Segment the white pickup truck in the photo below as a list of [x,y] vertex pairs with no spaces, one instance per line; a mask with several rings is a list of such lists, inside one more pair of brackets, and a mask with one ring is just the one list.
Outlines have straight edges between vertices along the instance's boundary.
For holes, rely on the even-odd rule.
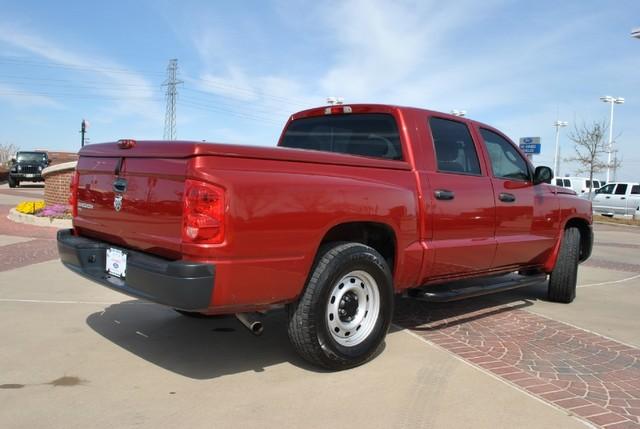
[[608,216],[620,215],[625,216],[633,216],[639,211],[640,201],[640,184],[636,182],[612,182],[596,190],[592,200],[593,210],[596,213]]

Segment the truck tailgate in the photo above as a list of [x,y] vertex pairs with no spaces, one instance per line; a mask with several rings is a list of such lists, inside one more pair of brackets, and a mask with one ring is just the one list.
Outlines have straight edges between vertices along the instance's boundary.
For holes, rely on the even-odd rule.
[[[78,215],[74,219],[74,227],[83,235],[100,239],[118,245],[143,251],[172,259],[180,258],[181,242],[182,200],[188,158],[109,157],[81,156],[78,162],[77,170],[79,174],[78,195]],[[126,186],[125,191],[113,189],[117,178],[119,186]]]

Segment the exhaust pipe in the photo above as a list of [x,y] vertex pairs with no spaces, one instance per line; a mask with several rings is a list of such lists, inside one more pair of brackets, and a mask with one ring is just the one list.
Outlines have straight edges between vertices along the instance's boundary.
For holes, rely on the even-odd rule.
[[256,319],[259,313],[236,313],[235,315],[238,320],[253,334],[257,336],[261,335],[263,332],[263,326],[262,322]]

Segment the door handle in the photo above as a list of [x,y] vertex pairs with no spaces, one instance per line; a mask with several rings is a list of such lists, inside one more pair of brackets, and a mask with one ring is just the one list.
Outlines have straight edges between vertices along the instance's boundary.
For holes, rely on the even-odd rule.
[[516,199],[515,195],[508,193],[500,193],[499,196],[499,200],[505,202],[514,202]]
[[627,198],[625,197],[621,197],[621,200],[625,200]]
[[440,189],[434,192],[435,198],[439,200],[453,200],[455,196],[454,192],[448,190],[444,190]]
[[604,198],[609,199],[610,199],[610,196],[607,196]]

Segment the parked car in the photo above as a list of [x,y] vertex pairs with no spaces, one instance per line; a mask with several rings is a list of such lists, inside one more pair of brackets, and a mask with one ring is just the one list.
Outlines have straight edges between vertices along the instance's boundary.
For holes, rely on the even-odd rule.
[[[568,304],[575,298],[578,263],[589,258],[592,246],[592,203],[575,197],[575,193],[549,184],[553,173],[547,166],[534,168],[515,144],[495,128],[469,119],[416,108],[369,104],[319,107],[291,115],[276,148],[191,142],[121,141],[83,147],[72,184],[73,229],[58,231],[59,256],[66,267],[100,284],[132,296],[176,308],[183,314],[234,314],[254,332],[261,332],[260,317],[255,312],[287,307],[289,337],[295,349],[311,363],[335,370],[359,365],[376,355],[390,326],[395,293],[429,301],[449,301],[547,281],[549,300]],[[451,286],[452,281],[467,279],[464,285]]]
[[634,216],[640,209],[640,184],[636,182],[612,182],[596,190],[592,200],[593,208],[594,212],[607,216],[613,216],[617,215],[628,216]]
[[34,151],[28,152],[23,151],[17,152],[16,156],[11,163],[8,180],[10,188],[14,188],[19,186],[21,182],[43,182],[42,171],[45,168],[49,165],[49,159],[46,152]]
[[589,178],[577,177],[567,177],[559,178],[560,177],[553,179],[556,186],[573,189],[578,195],[585,194],[589,194],[589,188],[591,188],[592,192],[601,187],[603,183],[597,179],[593,179],[593,182]]

